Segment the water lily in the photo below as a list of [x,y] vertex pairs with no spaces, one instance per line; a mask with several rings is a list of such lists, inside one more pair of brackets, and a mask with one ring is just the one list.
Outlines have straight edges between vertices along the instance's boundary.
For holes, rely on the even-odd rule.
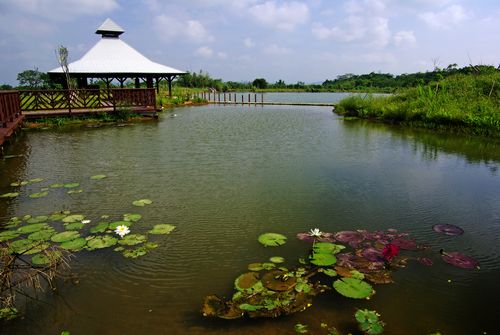
[[309,235],[312,237],[316,237],[318,238],[322,236],[323,235],[323,231],[322,233],[318,228],[315,228],[310,230]]
[[382,251],[383,258],[387,261],[391,261],[395,256],[397,256],[400,250],[401,249],[397,246],[391,243],[388,243],[384,248]]
[[122,238],[126,235],[130,233],[130,228],[125,225],[120,225],[116,227],[115,232],[117,234]]
[[86,224],[91,222],[91,220],[82,220],[81,223]]

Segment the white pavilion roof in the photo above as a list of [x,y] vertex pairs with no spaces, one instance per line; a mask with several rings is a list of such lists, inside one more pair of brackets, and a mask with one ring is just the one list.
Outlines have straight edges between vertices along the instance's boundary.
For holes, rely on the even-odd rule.
[[[154,62],[149,59],[120,39],[119,40],[118,33],[115,37],[104,36],[80,59],[72,63],[68,64],[69,72],[75,74],[113,74],[117,75],[136,74],[148,74],[167,75],[184,74],[186,72]],[[118,25],[108,18],[98,29],[96,33],[101,33],[104,31],[122,33],[123,31]],[[58,67],[48,72],[50,73],[63,73],[62,67]]]

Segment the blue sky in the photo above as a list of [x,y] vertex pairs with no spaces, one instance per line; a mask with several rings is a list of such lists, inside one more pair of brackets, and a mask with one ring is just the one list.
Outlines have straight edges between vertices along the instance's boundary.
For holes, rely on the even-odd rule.
[[58,45],[65,45],[70,51],[70,61],[77,60],[101,38],[93,32],[108,16],[125,29],[122,39],[154,61],[182,70],[207,72],[213,77],[236,81],[249,81],[262,76],[272,83],[280,79],[288,83],[305,82],[320,82],[347,73],[391,72],[395,74],[432,70],[435,64],[441,68],[453,63],[463,66],[469,63],[495,65],[500,64],[500,2],[496,0],[337,0],[285,1],[281,0],[26,0],[0,0],[0,83],[16,84],[17,73],[35,67],[42,71],[47,71],[57,66],[55,50]]

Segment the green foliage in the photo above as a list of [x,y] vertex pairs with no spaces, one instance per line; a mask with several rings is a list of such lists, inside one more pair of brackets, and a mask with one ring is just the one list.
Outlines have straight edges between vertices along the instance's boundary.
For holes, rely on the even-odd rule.
[[256,78],[252,83],[252,85],[256,88],[261,89],[265,89],[269,86],[268,85],[267,81],[263,78]]
[[10,320],[16,318],[18,315],[18,310],[15,308],[9,307],[5,307],[7,308],[1,308],[0,311],[0,320],[4,319],[5,320]]
[[308,326],[300,323],[297,323],[294,328],[296,333],[302,334],[307,333],[308,333]]
[[279,246],[285,244],[286,240],[286,236],[276,233],[263,233],[265,234],[261,234],[258,238],[258,241],[265,246]]
[[374,290],[370,284],[359,279],[351,278],[342,278],[335,281],[333,285],[337,292],[348,298],[361,299],[367,298],[374,294]]
[[54,85],[49,78],[47,74],[39,71],[38,68],[31,70],[25,70],[17,74],[17,80],[19,83],[20,88],[31,89],[35,89],[50,88],[54,86]]
[[380,315],[375,311],[364,309],[365,310],[359,310],[355,313],[355,317],[358,323],[360,330],[369,335],[377,335],[383,333],[385,323],[378,319]]

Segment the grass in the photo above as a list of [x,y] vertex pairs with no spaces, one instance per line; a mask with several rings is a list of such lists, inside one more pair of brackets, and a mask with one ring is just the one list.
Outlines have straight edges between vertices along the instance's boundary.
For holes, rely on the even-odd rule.
[[196,105],[203,104],[207,103],[207,101],[193,95],[204,91],[203,89],[193,88],[188,88],[173,86],[172,89],[172,97],[169,97],[168,92],[168,88],[161,87],[160,92],[156,97],[157,107],[176,107],[195,104]]
[[459,74],[428,85],[404,90],[394,95],[388,96],[352,96],[344,99],[337,104],[336,113],[350,117],[355,117],[372,119],[409,126],[495,137],[500,137],[500,72],[489,74],[471,74],[467,75]]

